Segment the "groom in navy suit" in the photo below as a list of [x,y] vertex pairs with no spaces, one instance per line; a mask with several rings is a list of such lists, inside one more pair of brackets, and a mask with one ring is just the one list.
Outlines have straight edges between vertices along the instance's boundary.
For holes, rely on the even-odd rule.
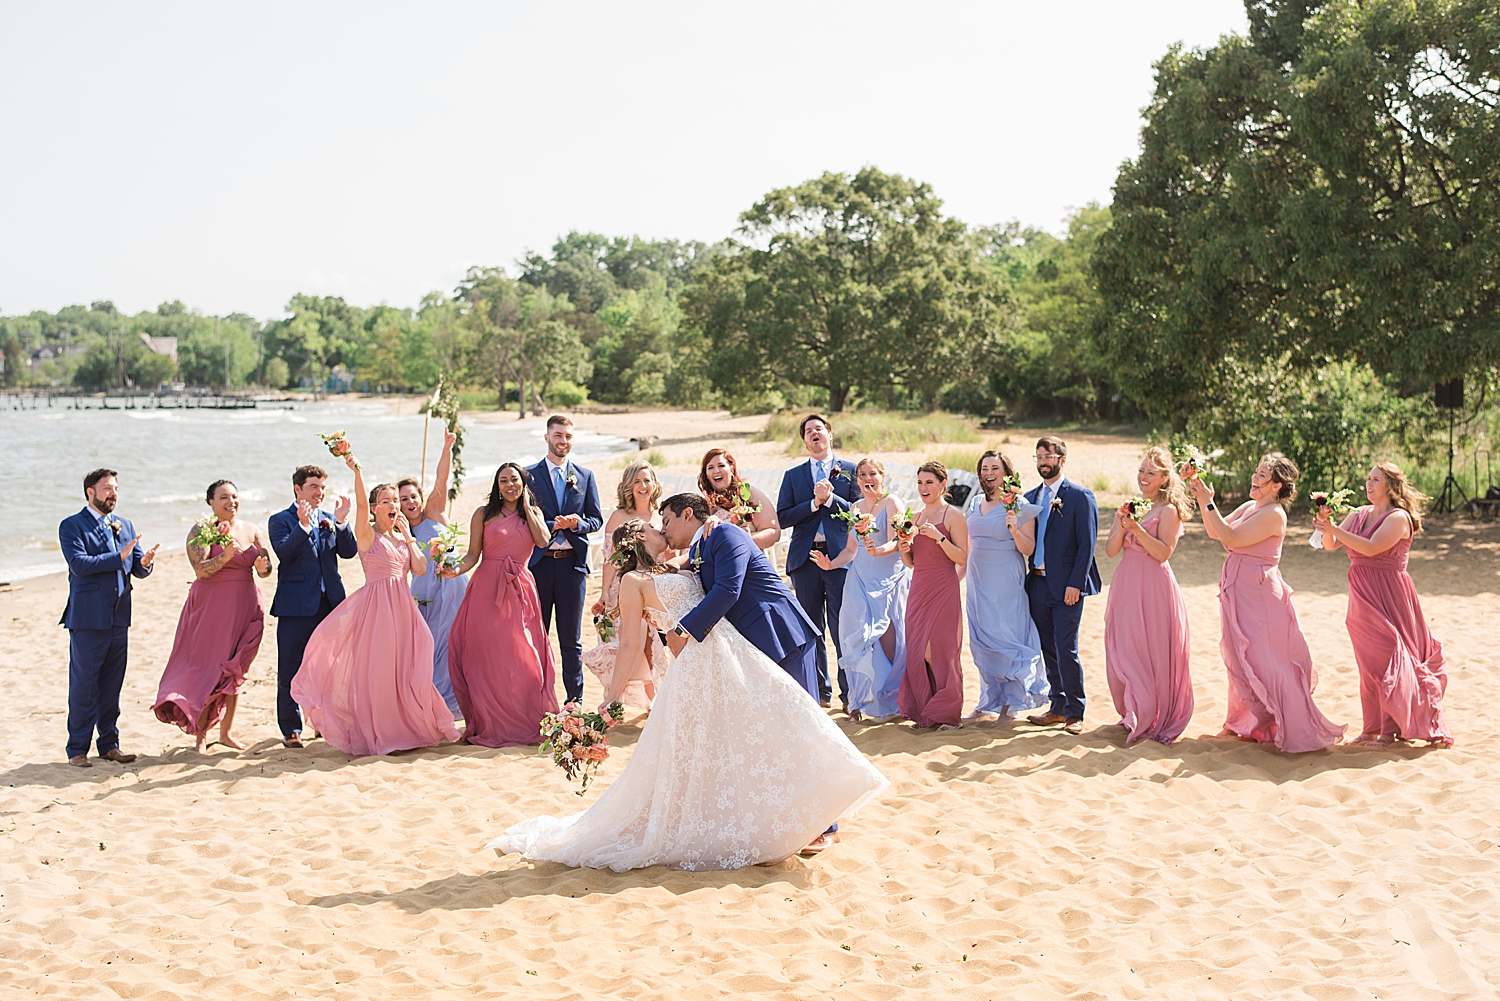
[[674,653],[680,652],[689,635],[700,643],[715,624],[724,618],[771,660],[779,664],[816,702],[818,695],[815,649],[822,643],[815,626],[747,532],[727,527],[704,534],[704,524],[710,510],[705,499],[697,494],[677,494],[662,503],[663,532],[672,547],[689,551],[688,566],[698,572],[706,597],[682,619],[668,642]]
[[319,509],[326,491],[326,471],[319,466],[303,465],[293,473],[294,501],[288,508],[270,515],[267,535],[279,561],[277,586],[270,613],[277,618],[278,676],[277,715],[285,747],[301,748],[302,717],[291,691],[292,680],[300,669],[306,646],[316,628],[346,596],[338,568],[338,558],[351,559],[357,555],[357,545],[352,528],[345,523],[351,507],[350,497],[340,496],[334,514]]
[[1082,668],[1078,652],[1078,637],[1084,597],[1099,593],[1102,581],[1094,558],[1099,516],[1093,492],[1066,479],[1063,473],[1067,450],[1065,442],[1052,435],[1038,440],[1035,461],[1043,483],[1026,494],[1026,500],[1042,507],[1037,519],[1036,546],[1026,584],[1031,614],[1037,627],[1051,694],[1051,704],[1048,713],[1028,716],[1029,723],[1047,726],[1061,724],[1068,734],[1081,734],[1085,703]]
[[538,590],[544,634],[550,627],[554,607],[557,615],[558,636],[567,704],[576,707],[583,699],[583,683],[581,630],[588,577],[588,535],[601,529],[603,521],[597,487],[592,472],[568,460],[572,448],[573,422],[564,415],[549,416],[546,426],[547,457],[527,469],[531,490],[552,533],[548,546],[535,548],[529,563]]
[[[821,414],[805,416],[799,429],[810,458],[786,471],[782,479],[777,506],[780,525],[793,528],[786,560],[786,571],[800,604],[820,637],[816,652],[818,683],[817,697],[822,707],[830,707],[832,693],[823,634],[825,620],[833,636],[837,655],[842,657],[839,622],[846,568],[824,569],[811,557],[813,552],[822,552],[829,560],[838,557],[847,543],[848,526],[834,515],[848,511],[860,494],[853,463],[836,459],[832,454],[831,423]],[[847,710],[847,684],[841,667],[836,671],[840,698]]]
[[119,748],[119,698],[127,663],[129,627],[131,623],[131,577],[144,578],[151,573],[157,545],[146,551],[131,522],[113,514],[118,498],[117,472],[98,468],[83,478],[87,507],[59,523],[59,543],[68,568],[69,597],[61,622],[70,632],[67,757],[71,766],[93,767],[86,755],[96,730],[99,758],[124,764],[136,760],[136,754],[123,754]]

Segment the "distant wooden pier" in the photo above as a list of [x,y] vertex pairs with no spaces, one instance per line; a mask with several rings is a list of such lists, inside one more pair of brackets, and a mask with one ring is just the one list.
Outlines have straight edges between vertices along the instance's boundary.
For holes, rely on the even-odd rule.
[[116,391],[97,393],[15,389],[0,391],[0,409],[17,410],[61,409],[150,410],[196,409],[237,410],[264,408],[288,409],[302,397],[243,392]]

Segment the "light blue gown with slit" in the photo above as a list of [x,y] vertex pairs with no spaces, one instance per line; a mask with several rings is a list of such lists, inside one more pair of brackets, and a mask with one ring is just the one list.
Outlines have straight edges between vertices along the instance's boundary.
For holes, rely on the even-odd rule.
[[[966,610],[969,626],[971,654],[981,681],[976,711],[997,714],[1006,708],[1012,714],[1048,704],[1049,689],[1039,641],[1025,589],[1026,559],[1017,548],[1006,523],[1006,507],[999,503],[986,514],[979,513],[982,496],[970,506],[967,518],[970,546],[966,570]],[[1041,507],[1023,502],[1017,513],[1021,526],[1037,518]]]
[[[839,662],[849,685],[849,708],[869,717],[882,718],[898,714],[897,698],[905,668],[904,616],[912,571],[903,565],[898,551],[883,557],[871,557],[859,541],[845,580],[840,616],[840,637],[843,654]],[[890,540],[885,508],[877,514],[875,533],[871,536],[878,547]],[[887,658],[879,640],[894,625],[894,660]]]

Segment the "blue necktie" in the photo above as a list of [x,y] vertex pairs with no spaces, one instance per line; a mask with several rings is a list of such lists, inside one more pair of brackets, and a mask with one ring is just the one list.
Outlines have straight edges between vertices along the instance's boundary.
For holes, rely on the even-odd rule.
[[[101,521],[112,551],[117,555],[120,553],[119,539],[106,522]],[[117,599],[123,594],[125,586],[123,564],[117,568],[117,590],[116,595]]]
[[555,497],[558,513],[561,515],[566,485],[562,467],[554,467],[554,485]]
[[1045,568],[1045,547],[1044,543],[1046,528],[1050,512],[1050,494],[1052,488],[1044,485],[1042,492],[1038,498],[1041,508],[1037,518],[1037,539],[1036,546],[1033,556],[1033,567]]

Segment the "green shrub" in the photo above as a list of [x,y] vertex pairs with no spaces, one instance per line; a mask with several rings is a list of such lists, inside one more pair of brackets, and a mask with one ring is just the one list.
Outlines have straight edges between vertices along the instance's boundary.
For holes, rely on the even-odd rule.
[[[891,412],[866,409],[851,413],[840,413],[831,417],[834,449],[842,453],[902,452],[918,450],[930,443],[961,443],[978,441],[980,437],[972,421],[955,415],[938,412],[927,414]],[[785,441],[788,454],[798,454],[804,447],[797,430],[806,412],[774,414],[754,440],[763,441]]]

